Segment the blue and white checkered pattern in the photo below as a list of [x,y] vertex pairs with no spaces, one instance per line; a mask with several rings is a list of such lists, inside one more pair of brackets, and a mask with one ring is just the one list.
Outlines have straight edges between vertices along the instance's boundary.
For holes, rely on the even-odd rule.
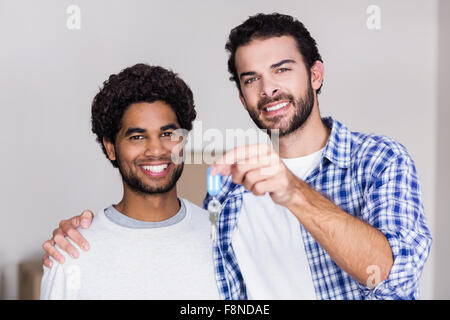
[[[414,163],[404,147],[399,143],[387,137],[351,132],[342,124],[331,118],[323,118],[324,123],[332,130],[318,167],[313,171],[306,180],[309,185],[332,201],[344,211],[361,219],[381,231],[386,237],[392,249],[394,261],[389,277],[372,290],[352,278],[336,264],[310,233],[300,226],[317,298],[322,299],[418,299],[418,282],[429,253],[432,239],[426,223],[417,174]],[[216,279],[223,299],[247,299],[246,287],[231,244],[232,234],[238,218],[245,190],[243,186],[232,183],[231,177],[226,177],[221,192],[215,197],[225,206],[219,218],[218,235],[214,248]],[[205,209],[211,197],[207,196],[204,201]]]

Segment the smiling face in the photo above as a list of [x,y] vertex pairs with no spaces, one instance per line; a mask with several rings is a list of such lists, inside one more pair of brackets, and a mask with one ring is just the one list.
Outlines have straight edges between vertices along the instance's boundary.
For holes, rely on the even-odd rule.
[[122,118],[121,128],[117,134],[114,144],[104,139],[104,144],[110,160],[116,160],[125,186],[138,193],[151,194],[168,192],[173,189],[183,170],[183,163],[176,165],[171,161],[171,153],[181,140],[172,141],[173,132],[180,127],[176,116],[171,107],[161,100],[153,103],[142,102],[135,103],[128,107]]
[[314,106],[314,93],[309,74],[306,68],[294,38],[290,36],[282,36],[263,39],[255,39],[237,49],[235,62],[241,88],[240,99],[250,116],[258,127],[262,129],[279,129],[280,138],[300,128],[307,120]]

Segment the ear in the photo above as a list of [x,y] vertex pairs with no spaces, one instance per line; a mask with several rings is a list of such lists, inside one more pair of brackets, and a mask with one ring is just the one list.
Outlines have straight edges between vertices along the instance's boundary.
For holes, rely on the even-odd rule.
[[108,157],[111,161],[115,161],[116,159],[115,152],[115,148],[113,143],[108,140],[104,137],[103,138],[103,144],[107,152]]
[[241,102],[245,109],[247,110],[247,105],[244,97],[243,96],[239,90],[239,95],[238,95]]
[[324,66],[322,62],[318,60],[312,65],[311,70],[311,85],[314,91],[319,89],[323,82],[324,76]]

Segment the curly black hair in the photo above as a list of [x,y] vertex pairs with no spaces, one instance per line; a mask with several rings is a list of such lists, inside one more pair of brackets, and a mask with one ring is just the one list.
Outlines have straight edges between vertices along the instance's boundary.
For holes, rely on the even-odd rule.
[[[140,63],[122,70],[120,73],[110,75],[108,79],[103,83],[103,87],[100,91],[94,98],[92,104],[91,116],[92,132],[97,136],[96,140],[101,146],[104,153],[107,156],[106,150],[103,144],[103,137],[114,144],[117,133],[121,130],[123,114],[132,103],[145,102],[152,103],[156,101],[163,101],[169,105],[176,115],[181,128],[185,129],[189,131],[192,129],[192,121],[196,118],[196,114],[192,92],[187,84],[175,73],[159,66],[152,66]],[[117,161],[111,161],[114,167],[118,167]]]
[[[238,47],[246,45],[255,39],[266,39],[272,37],[291,36],[296,40],[298,48],[307,69],[308,74],[310,77],[310,69],[317,60],[323,62],[315,41],[311,36],[309,32],[301,22],[291,16],[277,13],[267,14],[260,13],[250,17],[240,25],[232,29],[229,35],[225,48],[229,52],[228,69],[231,75],[230,80],[235,82],[238,89],[242,95],[240,83],[235,64],[235,55]],[[322,86],[317,90],[317,94],[319,94]]]

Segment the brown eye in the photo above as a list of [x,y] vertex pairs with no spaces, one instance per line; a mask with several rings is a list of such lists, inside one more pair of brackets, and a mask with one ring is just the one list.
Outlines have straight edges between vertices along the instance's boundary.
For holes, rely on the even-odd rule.
[[281,73],[291,70],[287,68],[280,68],[276,71],[279,73]]
[[165,132],[161,134],[161,137],[170,137],[168,138],[172,137],[173,133],[174,132]]
[[250,78],[244,81],[244,85],[245,83],[246,85],[251,83],[257,80],[257,78],[255,77],[251,78]]

